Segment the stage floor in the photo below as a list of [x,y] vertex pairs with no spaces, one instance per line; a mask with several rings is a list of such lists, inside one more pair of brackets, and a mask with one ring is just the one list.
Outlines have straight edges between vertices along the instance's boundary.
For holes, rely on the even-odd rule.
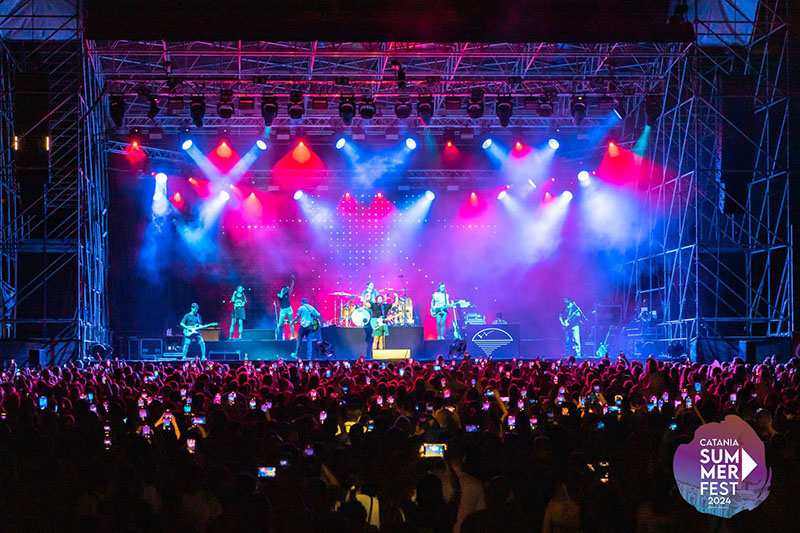
[[[297,348],[296,341],[277,341],[265,338],[274,336],[274,330],[262,330],[264,334],[245,330],[242,340],[205,340],[207,358],[214,360],[274,360],[290,358]],[[472,357],[491,356],[497,359],[509,359],[520,356],[519,324],[506,324],[495,326],[468,326],[463,333],[463,347]],[[372,355],[372,340],[365,328],[332,327],[321,328],[321,336],[327,355],[317,353],[311,354],[314,359],[356,360],[361,357],[372,359],[397,357],[397,353]],[[452,338],[447,340],[425,340],[423,327],[395,327],[390,329],[385,341],[385,349],[389,351],[406,350],[405,356],[420,360],[433,360],[439,355],[448,356],[456,341]],[[171,344],[172,350],[163,353],[167,358],[179,356],[182,341],[177,344]],[[300,347],[299,355],[306,359],[309,351],[305,340]],[[191,345],[190,356],[199,354],[199,346]],[[162,354],[157,352],[149,354],[151,359],[159,359]],[[135,360],[139,357],[128,357]]]

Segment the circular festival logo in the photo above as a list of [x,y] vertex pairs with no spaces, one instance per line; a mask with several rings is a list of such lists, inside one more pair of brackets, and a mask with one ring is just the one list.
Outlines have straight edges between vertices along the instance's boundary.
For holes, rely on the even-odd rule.
[[702,513],[729,518],[741,511],[754,509],[764,501],[769,494],[771,471],[766,465],[764,444],[750,425],[736,415],[727,415],[722,423],[708,423],[701,426],[695,431],[694,439],[690,443],[679,445],[673,459],[673,470],[679,490],[684,499]]
[[472,341],[483,351],[485,356],[490,357],[494,351],[503,347],[513,342],[513,339],[509,333],[499,328],[488,327],[482,329],[473,335]]

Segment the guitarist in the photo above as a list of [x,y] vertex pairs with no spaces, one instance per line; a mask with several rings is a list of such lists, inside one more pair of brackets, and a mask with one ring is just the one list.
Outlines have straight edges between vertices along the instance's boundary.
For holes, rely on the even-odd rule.
[[[180,324],[185,333],[188,328],[194,328],[202,325],[202,319],[199,313],[199,305],[196,303],[192,303],[190,312],[185,314]],[[206,349],[204,341],[199,331],[193,331],[195,332],[184,336],[183,351],[183,358],[186,359],[189,347],[192,341],[196,340],[200,347],[202,359],[206,360]]]
[[372,318],[369,325],[371,329],[371,335],[373,339],[373,350],[377,349],[381,350],[385,348],[385,337],[388,336],[387,314],[389,306],[384,303],[384,299],[382,295],[378,294],[374,303],[370,304]]
[[567,354],[574,355],[579,359],[582,354],[580,327],[583,322],[587,320],[585,315],[577,304],[569,298],[565,296],[564,301],[566,306],[559,318],[565,334],[565,347]]
[[431,303],[431,315],[436,318],[437,328],[437,340],[444,340],[446,332],[446,323],[449,307],[451,303],[449,295],[446,292],[445,283],[439,283],[436,292],[433,293]]
[[299,322],[300,326],[298,334],[294,356],[298,358],[301,342],[307,338],[308,339],[307,358],[310,359],[312,355],[313,342],[312,339],[321,340],[321,336],[319,330],[320,320],[320,313],[312,306],[308,302],[307,298],[301,298],[301,304],[298,309],[296,318],[292,322],[292,324]]

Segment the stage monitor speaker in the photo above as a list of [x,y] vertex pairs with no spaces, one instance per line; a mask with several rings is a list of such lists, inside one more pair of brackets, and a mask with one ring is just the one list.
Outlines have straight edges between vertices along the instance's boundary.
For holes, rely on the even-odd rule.
[[409,349],[386,349],[384,350],[373,350],[373,360],[392,360],[409,359],[411,350]]
[[242,333],[241,340],[264,341],[275,341],[275,329],[245,329]]
[[220,340],[220,328],[209,328],[200,331],[202,337],[205,342],[209,342],[216,341]]
[[716,338],[696,338],[691,341],[690,348],[690,356],[691,360],[702,364],[710,364],[714,361],[725,362],[730,362],[737,357],[744,359],[744,354],[740,351],[738,341],[734,341]]
[[163,353],[163,340],[159,338],[146,338],[141,340],[140,346],[141,348],[141,359],[157,359],[162,357]]
[[785,362],[789,360],[791,356],[791,339],[788,337],[777,337],[768,339],[760,340],[739,341],[740,353],[744,353],[746,363],[751,364],[763,363],[765,359],[772,356],[776,356],[780,362]]
[[140,340],[136,337],[128,337],[127,348],[127,355],[128,359],[139,359],[140,355]]

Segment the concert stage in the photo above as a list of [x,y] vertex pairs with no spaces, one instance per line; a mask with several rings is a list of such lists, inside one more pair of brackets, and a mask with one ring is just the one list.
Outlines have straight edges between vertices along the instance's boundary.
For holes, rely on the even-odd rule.
[[[318,360],[330,359],[343,360],[353,360],[363,357],[375,359],[409,357],[420,360],[433,360],[439,355],[450,357],[462,355],[456,340],[424,340],[423,327],[404,327],[390,328],[390,332],[386,339],[385,350],[393,353],[371,353],[370,348],[372,341],[364,328],[322,327],[322,340],[328,352],[322,353],[317,349],[311,358]],[[234,361],[247,360],[268,360],[289,359],[296,348],[296,341],[276,341],[271,339],[274,330],[259,330],[255,332],[244,331],[242,340],[205,340],[207,358],[214,360]],[[498,359],[508,359],[520,356],[519,324],[505,324],[503,325],[468,326],[463,337],[464,343],[461,348],[474,357],[489,356]],[[179,357],[179,343],[165,343],[167,350],[160,354],[157,349],[150,351],[141,351],[141,345],[156,339],[141,339],[137,353],[144,358],[157,359]],[[299,357],[306,359],[307,346],[305,340],[300,347]],[[199,346],[191,345],[189,356],[199,355]],[[129,350],[129,359],[135,350]]]

